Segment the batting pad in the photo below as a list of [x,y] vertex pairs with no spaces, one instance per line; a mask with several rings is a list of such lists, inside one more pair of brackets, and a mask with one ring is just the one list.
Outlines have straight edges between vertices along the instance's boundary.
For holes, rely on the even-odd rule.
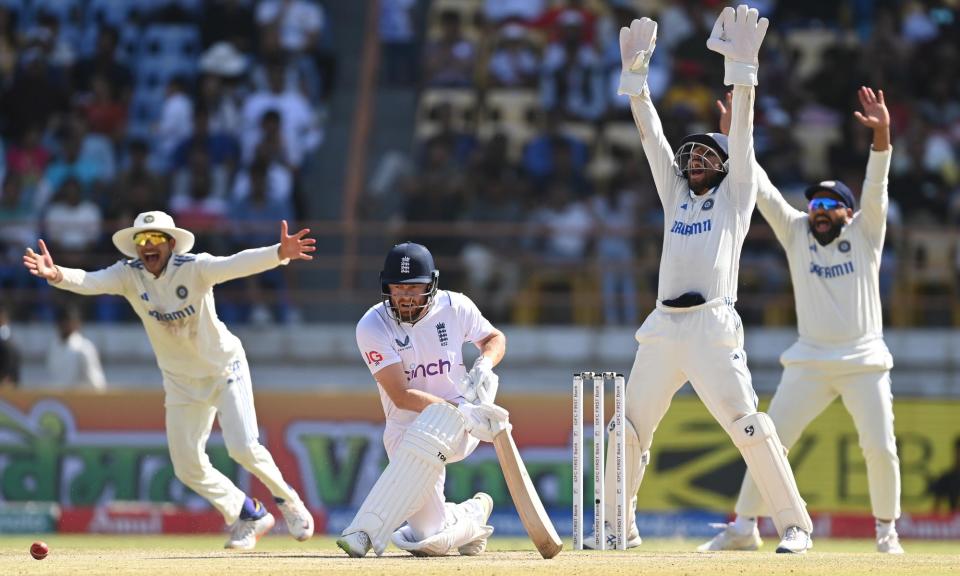
[[364,501],[352,523],[344,530],[343,535],[363,530],[370,538],[376,555],[382,555],[393,531],[423,505],[425,497],[434,487],[442,471],[452,447],[456,446],[466,432],[462,415],[450,404],[445,402],[432,404],[423,410],[407,430],[388,465]]
[[767,505],[779,534],[783,534],[786,528],[796,526],[810,533],[812,529],[812,523],[804,501],[800,496],[792,470],[786,456],[786,452],[779,439],[773,422],[767,414],[759,412],[743,417],[733,423],[731,435]]
[[[625,441],[624,464],[625,488],[627,495],[627,514],[630,521],[627,527],[628,533],[636,523],[635,514],[637,496],[649,458],[649,451],[643,451],[637,433],[629,419],[624,416],[623,421],[625,425]],[[616,455],[611,443],[615,441],[616,435],[615,418],[608,426],[608,447],[606,454],[604,481],[604,504],[606,521],[612,524],[616,518]]]
[[416,556],[445,556],[451,551],[482,538],[487,539],[494,531],[492,526],[480,524],[468,508],[472,504],[469,500],[461,504],[445,503],[445,510],[447,518],[447,525],[438,533],[427,537],[419,541],[414,538],[412,530],[408,526],[404,526],[393,533],[392,540],[397,547],[407,551]]

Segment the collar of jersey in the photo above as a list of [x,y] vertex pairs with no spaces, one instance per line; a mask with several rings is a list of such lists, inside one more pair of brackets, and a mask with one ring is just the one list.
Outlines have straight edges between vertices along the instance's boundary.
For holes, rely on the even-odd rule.
[[701,200],[709,197],[715,194],[719,187],[719,185],[712,188],[705,194],[701,196],[696,195],[688,185],[688,194],[691,200]]

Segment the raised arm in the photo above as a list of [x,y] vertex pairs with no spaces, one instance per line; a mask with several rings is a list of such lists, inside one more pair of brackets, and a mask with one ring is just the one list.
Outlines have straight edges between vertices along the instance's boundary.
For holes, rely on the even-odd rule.
[[892,150],[890,132],[890,116],[885,104],[883,91],[879,90],[875,93],[873,89],[868,87],[861,87],[857,93],[863,110],[853,112],[859,122],[873,131],[873,141],[862,190],[860,216],[864,221],[864,230],[877,241],[878,249],[881,247],[885,232],[888,203],[888,175]]
[[288,234],[288,226],[285,219],[281,223],[280,243],[271,246],[245,250],[231,256],[223,257],[208,257],[198,261],[204,278],[212,284],[219,284],[238,278],[252,275],[269,270],[279,265],[286,265],[291,260],[313,260],[309,253],[316,250],[316,239],[305,237],[311,230],[303,229],[292,235]]
[[23,258],[23,264],[31,274],[47,280],[49,284],[61,289],[84,295],[112,294],[119,295],[123,293],[122,272],[123,262],[118,262],[107,268],[93,272],[88,272],[84,270],[57,266],[54,262],[53,258],[44,241],[41,238],[38,242],[40,253],[36,253],[31,247],[27,248]]
[[741,4],[736,10],[726,6],[717,19],[707,43],[709,49],[725,56],[725,84],[734,86],[732,101],[732,114],[729,137],[729,159],[730,165],[728,177],[733,185],[748,185],[756,181],[756,167],[753,144],[753,119],[754,87],[757,83],[758,67],[758,53],[769,24],[767,18],[760,18],[757,10]]
[[[757,207],[772,229],[780,242],[785,245],[788,243],[793,221],[800,219],[805,219],[806,215],[789,204],[769,178],[767,174],[758,163],[755,167],[758,182],[757,201]],[[720,113],[720,131],[728,136],[732,119],[732,92],[728,92],[725,97],[726,105],[720,100],[715,101]]]
[[680,177],[675,165],[673,152],[664,134],[661,122],[653,105],[647,85],[647,79],[650,59],[655,48],[657,29],[657,22],[645,17],[631,23],[630,27],[622,27],[620,33],[620,43],[622,66],[618,94],[629,96],[632,114],[639,131],[644,152],[650,166],[657,192],[662,199],[673,192]]

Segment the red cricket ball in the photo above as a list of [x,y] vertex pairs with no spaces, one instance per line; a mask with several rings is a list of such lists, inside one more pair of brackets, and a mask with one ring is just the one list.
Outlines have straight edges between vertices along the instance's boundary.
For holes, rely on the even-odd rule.
[[32,544],[30,550],[31,555],[34,559],[38,560],[42,560],[48,555],[49,551],[49,547],[46,543],[41,541],[37,541]]

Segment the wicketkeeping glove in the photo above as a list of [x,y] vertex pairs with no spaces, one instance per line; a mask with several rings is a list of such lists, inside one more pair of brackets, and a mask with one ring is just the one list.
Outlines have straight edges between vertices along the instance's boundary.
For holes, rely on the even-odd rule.
[[481,441],[490,442],[502,431],[510,431],[512,427],[509,421],[509,412],[501,407],[491,403],[483,403],[475,405],[468,402],[461,402],[458,407],[464,418],[467,431]]
[[729,85],[757,86],[758,73],[758,53],[769,24],[768,18],[760,18],[757,10],[741,4],[735,11],[730,7],[724,8],[717,20],[707,41],[707,48],[725,56],[725,73],[724,84]]
[[475,362],[470,371],[464,377],[459,384],[460,393],[466,401],[474,404],[485,403],[494,403],[499,384],[499,377],[492,371],[493,365],[491,359],[481,355]]
[[619,37],[622,65],[618,95],[640,96],[646,84],[650,60],[655,48],[657,29],[657,22],[645,17],[638,20],[633,20],[630,26],[621,28]]

